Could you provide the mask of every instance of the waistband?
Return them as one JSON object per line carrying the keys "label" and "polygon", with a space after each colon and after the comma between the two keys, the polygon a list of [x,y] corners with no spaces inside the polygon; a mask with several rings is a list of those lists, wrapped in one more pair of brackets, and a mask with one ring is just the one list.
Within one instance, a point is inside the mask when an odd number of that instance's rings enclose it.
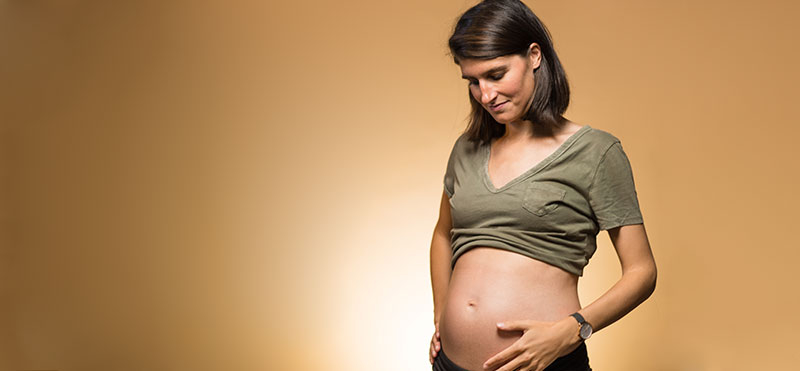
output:
{"label": "waistband", "polygon": [[[575,350],[568,354],[558,358],[545,369],[545,371],[591,371],[589,364],[587,348],[583,341]],[[435,359],[432,367],[432,371],[469,371],[455,363],[446,356],[443,348],[440,348]]]}
{"label": "waistband", "polygon": [[440,349],[434,361],[432,369],[434,371],[470,371],[459,366],[450,360],[445,354],[443,348],[440,347]]}

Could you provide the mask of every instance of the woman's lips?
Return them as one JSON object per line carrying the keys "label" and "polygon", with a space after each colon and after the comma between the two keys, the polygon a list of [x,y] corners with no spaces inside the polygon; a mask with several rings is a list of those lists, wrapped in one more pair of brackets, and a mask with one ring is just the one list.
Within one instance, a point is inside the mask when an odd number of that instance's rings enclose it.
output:
{"label": "woman's lips", "polygon": [[490,106],[490,109],[494,111],[497,111],[503,108],[508,101],[501,103],[497,105]]}

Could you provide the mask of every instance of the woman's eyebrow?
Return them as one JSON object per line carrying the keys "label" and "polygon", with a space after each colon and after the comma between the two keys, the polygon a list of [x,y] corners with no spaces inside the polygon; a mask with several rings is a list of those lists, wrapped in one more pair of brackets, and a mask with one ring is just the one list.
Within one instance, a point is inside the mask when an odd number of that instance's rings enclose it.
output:
{"label": "woman's eyebrow", "polygon": [[[506,69],[506,66],[497,66],[499,67],[495,67],[488,70],[482,74],[484,76],[498,72]],[[467,79],[467,80],[472,77],[467,75],[462,75],[462,79]]]}

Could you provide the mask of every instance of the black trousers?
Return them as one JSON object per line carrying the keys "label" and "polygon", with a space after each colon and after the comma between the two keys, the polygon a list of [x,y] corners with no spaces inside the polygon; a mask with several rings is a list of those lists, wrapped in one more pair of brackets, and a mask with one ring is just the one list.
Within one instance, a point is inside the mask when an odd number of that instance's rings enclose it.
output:
{"label": "black trousers", "polygon": [[[570,353],[558,358],[545,369],[545,371],[592,371],[589,363],[587,349],[585,343],[581,343],[581,345]],[[471,371],[459,366],[446,357],[443,347],[439,349],[432,368],[433,371]]]}

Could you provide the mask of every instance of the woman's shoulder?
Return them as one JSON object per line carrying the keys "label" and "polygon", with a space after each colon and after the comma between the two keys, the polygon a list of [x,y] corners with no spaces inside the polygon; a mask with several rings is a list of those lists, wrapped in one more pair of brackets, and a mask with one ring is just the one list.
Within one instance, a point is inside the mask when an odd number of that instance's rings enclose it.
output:
{"label": "woman's shoulder", "polygon": [[472,154],[476,153],[479,149],[480,145],[475,142],[470,140],[468,133],[464,131],[457,137],[453,145],[452,151],[456,153],[463,154]]}
{"label": "woman's shoulder", "polygon": [[588,130],[584,134],[581,139],[584,149],[588,149],[594,152],[602,153],[606,151],[616,144],[621,142],[617,136],[606,130],[596,128],[589,126]]}
{"label": "woman's shoulder", "polygon": [[610,145],[621,141],[618,137],[608,131],[602,129],[596,128],[589,126],[589,129],[585,135],[588,140],[598,143],[602,144],[606,144]]}

